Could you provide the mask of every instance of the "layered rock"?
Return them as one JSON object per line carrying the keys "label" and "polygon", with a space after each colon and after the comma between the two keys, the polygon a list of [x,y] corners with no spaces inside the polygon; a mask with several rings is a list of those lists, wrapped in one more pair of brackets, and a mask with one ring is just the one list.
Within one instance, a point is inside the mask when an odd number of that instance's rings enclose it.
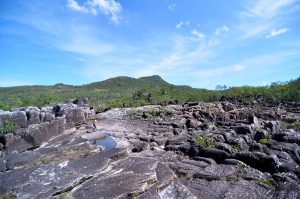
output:
{"label": "layered rock", "polygon": [[[12,118],[16,122],[18,130],[12,134],[6,135],[1,155],[0,170],[0,192],[20,198],[207,198],[300,198],[300,152],[299,133],[295,130],[285,128],[285,122],[294,122],[299,120],[300,107],[293,105],[275,107],[271,105],[266,106],[256,103],[252,106],[246,106],[241,103],[234,104],[225,101],[218,103],[194,103],[147,106],[134,108],[113,109],[94,116],[99,119],[97,125],[97,133],[110,134],[116,142],[115,148],[105,150],[86,139],[94,137],[94,133],[86,134],[91,125],[86,120],[92,112],[86,105],[80,106],[74,104],[60,105],[53,108],[44,108],[38,109],[31,107],[0,114],[6,114],[5,118]],[[84,100],[79,100],[73,103],[85,104]],[[22,122],[23,114],[25,114],[26,122]],[[21,112],[12,116],[13,112]]]}

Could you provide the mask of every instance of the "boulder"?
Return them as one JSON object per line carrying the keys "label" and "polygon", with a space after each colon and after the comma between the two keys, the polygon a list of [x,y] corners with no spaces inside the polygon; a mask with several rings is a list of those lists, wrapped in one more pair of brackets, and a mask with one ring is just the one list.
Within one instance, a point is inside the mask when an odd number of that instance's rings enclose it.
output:
{"label": "boulder", "polygon": [[39,124],[41,122],[40,119],[40,109],[39,109],[35,107],[27,107],[27,108],[23,110],[26,112],[27,120],[28,125],[35,124]]}
{"label": "boulder", "polygon": [[46,122],[39,124],[34,124],[29,126],[25,135],[24,136],[25,141],[30,143],[31,144],[35,147],[37,147],[41,145],[42,143],[46,141],[52,137],[56,136],[64,131],[64,118],[62,117],[63,118],[58,118],[55,120],[51,122]]}
{"label": "boulder", "polygon": [[234,126],[233,129],[235,130],[237,134],[248,135],[246,134],[253,135],[254,133],[254,132],[251,126],[250,125],[240,124],[238,126]]}
{"label": "boulder", "polygon": [[268,134],[268,131],[264,129],[260,129],[256,131],[254,137],[254,138],[257,142],[261,139],[267,138]]}
{"label": "boulder", "polygon": [[265,124],[265,127],[269,129],[271,134],[273,135],[279,133],[280,129],[280,125],[279,121],[269,121],[269,122]]}
{"label": "boulder", "polygon": [[279,160],[277,156],[275,155],[268,155],[264,153],[260,152],[239,152],[234,155],[234,158],[243,162],[248,165],[261,171],[264,172],[274,173],[278,171],[279,164]]}
{"label": "boulder", "polygon": [[5,137],[6,144],[5,145],[5,150],[8,152],[16,151],[16,152],[20,153],[28,150],[34,147],[33,146],[33,145],[25,141],[26,140],[19,135],[12,136],[14,135],[12,134],[6,134]]}
{"label": "boulder", "polygon": [[14,112],[6,112],[0,113],[0,127],[2,127],[4,121],[9,121],[15,124],[17,128],[25,128],[29,125],[27,123],[27,119],[26,112],[24,111],[16,111]]}

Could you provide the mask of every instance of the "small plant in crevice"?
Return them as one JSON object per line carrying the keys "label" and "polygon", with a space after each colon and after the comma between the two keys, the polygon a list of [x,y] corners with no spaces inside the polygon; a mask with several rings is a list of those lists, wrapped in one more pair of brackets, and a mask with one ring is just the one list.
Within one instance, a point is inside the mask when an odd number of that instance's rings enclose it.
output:
{"label": "small plant in crevice", "polygon": [[0,129],[0,135],[4,135],[5,134],[14,132],[16,129],[16,128],[15,124],[7,120],[6,119],[3,123],[1,128]]}
{"label": "small plant in crevice", "polygon": [[193,174],[191,173],[190,173],[186,174],[187,181],[188,180],[190,180],[188,181],[193,180]]}
{"label": "small plant in crevice", "polygon": [[291,124],[288,124],[284,125],[284,128],[287,129],[294,129],[296,131],[300,132],[300,121],[298,121]]}
{"label": "small plant in crevice", "polygon": [[212,138],[199,135],[197,135],[193,138],[195,139],[195,143],[199,145],[204,147],[208,147],[210,148],[214,146],[214,139]]}
{"label": "small plant in crevice", "polygon": [[241,147],[237,145],[231,144],[230,146],[236,150],[237,152],[241,152],[242,151]]}
{"label": "small plant in crevice", "polygon": [[259,142],[261,144],[266,145],[269,141],[271,139],[267,138],[262,138],[264,139],[260,139]]}
{"label": "small plant in crevice", "polygon": [[219,124],[215,126],[219,129],[224,129],[225,127],[225,125]]}
{"label": "small plant in crevice", "polygon": [[245,165],[243,163],[239,162],[234,166],[237,168],[241,170],[245,168]]}
{"label": "small plant in crevice", "polygon": [[265,178],[263,179],[258,181],[258,183],[271,187],[275,186],[274,185],[271,179],[267,178]]}

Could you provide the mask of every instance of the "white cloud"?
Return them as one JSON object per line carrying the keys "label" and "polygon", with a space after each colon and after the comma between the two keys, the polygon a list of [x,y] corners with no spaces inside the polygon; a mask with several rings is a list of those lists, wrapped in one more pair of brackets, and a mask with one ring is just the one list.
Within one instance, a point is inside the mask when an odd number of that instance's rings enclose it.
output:
{"label": "white cloud", "polygon": [[184,26],[188,26],[190,23],[190,21],[186,20],[188,21],[181,21],[175,26],[177,30],[178,29],[179,29],[183,27]]}
{"label": "white cloud", "polygon": [[207,69],[196,71],[193,72],[193,75],[199,78],[205,78],[219,76],[224,76],[228,74],[230,74],[234,72],[239,72],[243,71],[246,67],[239,64],[236,64],[232,66],[222,67],[211,69]]}
{"label": "white cloud", "polygon": [[277,15],[281,12],[281,9],[292,4],[296,2],[296,0],[276,0],[278,1],[270,0],[260,0],[256,2],[253,7],[249,8],[248,13],[263,18],[269,18],[273,17]]}
{"label": "white cloud", "polygon": [[174,11],[176,6],[176,4],[170,4],[169,6],[168,4],[168,9],[172,11]]}
{"label": "white cloud", "polygon": [[164,75],[170,77],[175,77],[179,78],[183,73],[187,76],[192,76],[190,72],[195,70],[193,67],[202,63],[204,63],[213,56],[213,53],[209,47],[203,42],[196,42],[189,36],[185,37],[177,35],[173,38],[173,42],[172,46],[174,46],[171,52],[164,56],[156,62],[136,71],[135,76],[143,76],[157,74]]}
{"label": "white cloud", "polygon": [[121,4],[117,2],[114,0],[91,0],[87,3],[90,5],[94,8],[98,8],[104,12],[105,14],[110,16],[111,20],[115,23],[119,23],[120,18],[119,15],[120,11],[121,13],[122,8]]}
{"label": "white cloud", "polygon": [[120,21],[120,16],[119,16],[122,9],[122,8],[121,4],[114,0],[89,0],[85,3],[83,5],[79,5],[77,1],[75,0],[68,0],[68,2],[67,6],[71,9],[78,12],[87,13],[91,14],[95,16],[99,13],[97,12],[100,11],[104,13],[105,15],[109,16],[112,22],[116,24],[118,24]]}
{"label": "white cloud", "polygon": [[289,31],[290,30],[286,28],[282,28],[277,30],[275,29],[271,30],[271,31],[266,37],[267,39],[268,37],[268,39],[279,35],[285,33]]}
{"label": "white cloud", "polygon": [[89,9],[85,8],[87,7],[81,6],[74,0],[68,0],[68,2],[67,6],[71,9],[75,11],[83,12],[84,13],[88,13],[89,11]]}
{"label": "white cloud", "polygon": [[286,19],[285,15],[289,13],[297,10],[292,5],[298,0],[279,0],[275,1],[271,0],[259,0],[257,1],[251,1],[251,4],[248,4],[246,10],[240,13],[240,23],[237,27],[242,33],[241,39],[245,39],[265,34],[271,29],[279,24],[283,24],[285,19]]}
{"label": "white cloud", "polygon": [[215,33],[213,33],[217,36],[218,36],[229,31],[229,28],[227,26],[223,26],[223,27],[216,28]]}
{"label": "white cloud", "polygon": [[195,29],[194,28],[191,32],[191,35],[195,36],[197,39],[204,39],[205,38],[205,34]]}

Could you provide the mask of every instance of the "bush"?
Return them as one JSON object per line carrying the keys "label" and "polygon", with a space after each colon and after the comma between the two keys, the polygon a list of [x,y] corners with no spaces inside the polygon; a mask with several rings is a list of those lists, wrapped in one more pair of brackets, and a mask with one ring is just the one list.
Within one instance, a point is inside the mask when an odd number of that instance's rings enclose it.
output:
{"label": "bush", "polygon": [[0,128],[0,134],[3,135],[5,134],[14,132],[16,128],[15,124],[7,120],[6,119],[3,123],[2,128]]}
{"label": "bush", "polygon": [[213,147],[214,145],[214,140],[212,138],[206,137],[200,135],[196,135],[194,139],[195,139],[195,143],[201,146],[206,147]]}
{"label": "bush", "polygon": [[259,143],[265,145],[269,142],[269,139],[267,138],[263,138],[265,139],[261,139],[260,138]]}

